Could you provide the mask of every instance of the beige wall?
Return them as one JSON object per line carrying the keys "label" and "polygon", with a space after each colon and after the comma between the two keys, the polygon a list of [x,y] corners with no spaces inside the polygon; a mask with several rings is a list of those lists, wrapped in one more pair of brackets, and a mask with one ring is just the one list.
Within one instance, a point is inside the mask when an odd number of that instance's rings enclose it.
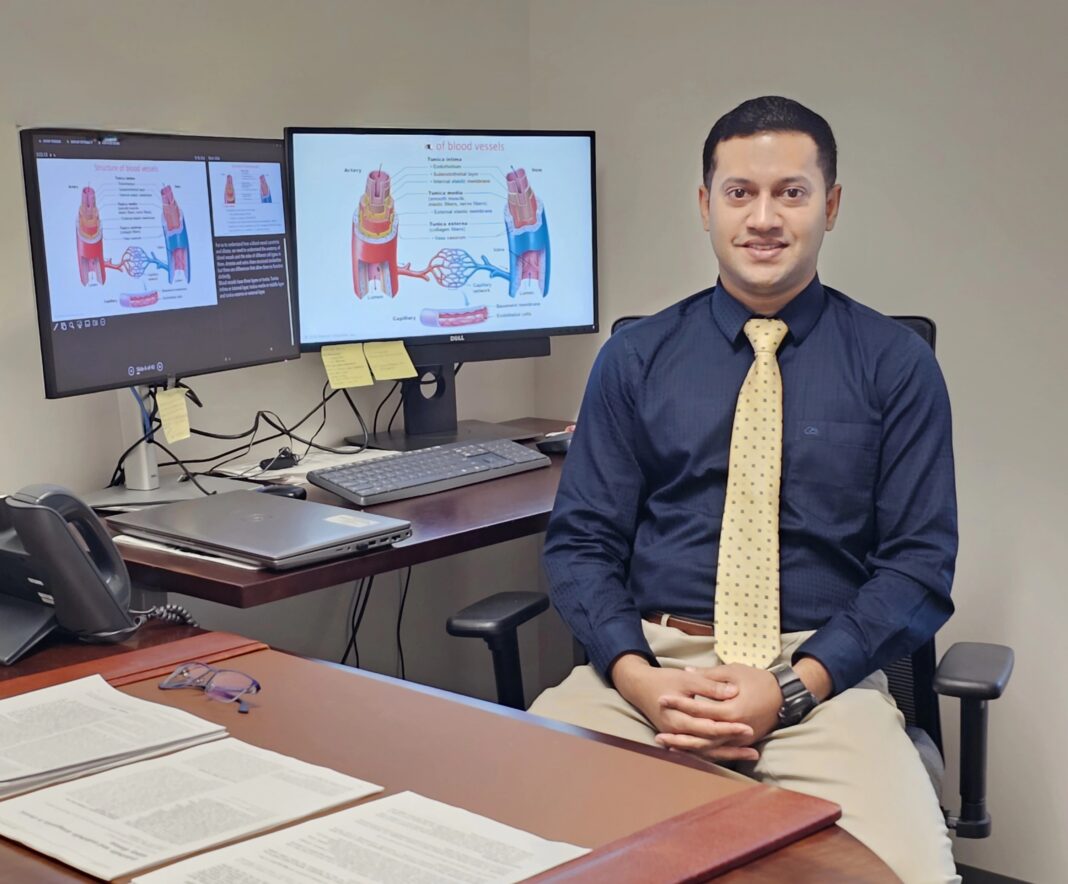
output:
{"label": "beige wall", "polygon": [[[584,126],[598,130],[601,311],[605,328],[619,315],[650,312],[714,282],[716,265],[695,209],[702,141],[715,118],[745,98],[767,93],[796,97],[828,117],[838,137],[844,197],[838,228],[826,239],[820,269],[824,281],[886,313],[928,313],[939,325],[938,351],[954,404],[961,540],[955,596],[959,611],[941,635],[942,648],[959,639],[1003,642],[1017,649],[1017,670],[1007,695],[992,706],[989,792],[996,830],[988,842],[957,842],[960,861],[1034,881],[1063,880],[1068,851],[1061,834],[1068,829],[1068,761],[1061,745],[1068,721],[1060,669],[1054,663],[1068,617],[1068,597],[1063,591],[1066,405],[1068,311],[1062,275],[1068,182],[1063,170],[1068,131],[1063,94],[1068,72],[1062,39],[1068,25],[1068,6],[1054,2],[679,2],[542,2],[531,2],[531,123],[536,126]],[[538,412],[573,415],[597,341],[576,337],[537,367]],[[956,734],[956,709],[944,705],[948,733]]]}
{"label": "beige wall", "polygon": [[[1033,881],[1058,880],[1068,857],[1059,833],[1068,828],[1068,766],[1059,745],[1068,724],[1051,652],[1067,619],[1057,558],[1066,482],[1055,460],[1067,429],[1060,384],[1068,366],[1059,338],[1068,324],[1057,278],[1067,186],[1058,164],[1068,137],[1062,94],[1068,67],[1059,43],[1068,19],[1058,2],[749,2],[596,0],[324,2],[27,2],[6,0],[0,8],[0,205],[0,300],[0,419],[4,427],[0,490],[44,479],[87,488],[109,474],[118,444],[114,393],[46,402],[40,378],[16,125],[61,124],[277,137],[285,124],[581,127],[597,129],[602,319],[654,310],[712,282],[716,270],[694,206],[701,143],[714,117],[748,96],[779,92],[805,101],[827,116],[839,137],[844,200],[839,227],[826,241],[821,270],[825,281],[887,313],[925,312],[939,322],[939,354],[954,401],[962,539],[956,594],[959,610],[941,640],[997,640],[1015,646],[1019,663],[1011,689],[992,709],[990,795],[997,828],[988,842],[958,844],[961,861]],[[420,680],[489,695],[489,664],[481,643],[445,638],[440,623],[453,608],[502,584],[535,583],[537,538],[415,569],[406,622],[408,672]],[[551,360],[467,366],[459,389],[464,416],[502,419],[526,412],[573,415],[597,342],[593,336],[556,340]],[[322,381],[321,364],[312,359],[219,375],[196,384],[209,406],[195,418],[205,428],[231,430],[244,426],[255,408],[274,408],[290,419],[311,407]],[[350,586],[247,612],[197,606],[206,624],[243,630],[307,653],[340,654]],[[374,668],[392,672],[397,575],[382,576],[365,625],[367,658]],[[528,651],[561,648],[561,632],[547,619],[527,636]],[[530,680],[545,683],[560,669],[557,654],[533,656]],[[328,426],[335,436],[351,428],[339,408]],[[946,729],[955,734],[955,710],[946,705]],[[382,390],[359,398],[370,406]]]}

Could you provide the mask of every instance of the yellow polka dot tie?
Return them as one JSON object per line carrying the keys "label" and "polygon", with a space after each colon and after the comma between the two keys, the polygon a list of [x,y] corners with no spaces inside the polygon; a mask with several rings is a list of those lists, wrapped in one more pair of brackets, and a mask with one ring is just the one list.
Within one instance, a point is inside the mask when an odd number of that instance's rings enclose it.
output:
{"label": "yellow polka dot tie", "polygon": [[776,353],[788,330],[782,320],[753,318],[746,322],[744,330],[754,349],[754,360],[739,392],[732,431],[727,489],[719,545],[714,621],[717,654],[722,661],[765,667],[777,658],[780,648],[779,581],[779,502],[782,448],[782,384]]}

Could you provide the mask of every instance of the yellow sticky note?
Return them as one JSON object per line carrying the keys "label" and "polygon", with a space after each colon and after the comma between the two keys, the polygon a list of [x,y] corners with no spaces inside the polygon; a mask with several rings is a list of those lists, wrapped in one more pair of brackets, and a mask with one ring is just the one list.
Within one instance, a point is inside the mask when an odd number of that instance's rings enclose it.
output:
{"label": "yellow sticky note", "polygon": [[365,355],[376,380],[393,380],[414,377],[418,374],[402,342],[397,340],[391,342],[368,342],[363,345]]}
{"label": "yellow sticky note", "polygon": [[165,437],[168,443],[173,443],[191,437],[188,409],[186,399],[186,390],[182,388],[176,388],[157,392],[156,401]]}
{"label": "yellow sticky note", "polygon": [[342,345],[330,345],[322,347],[321,354],[331,387],[336,390],[351,387],[372,385],[373,381],[361,344],[344,344]]}

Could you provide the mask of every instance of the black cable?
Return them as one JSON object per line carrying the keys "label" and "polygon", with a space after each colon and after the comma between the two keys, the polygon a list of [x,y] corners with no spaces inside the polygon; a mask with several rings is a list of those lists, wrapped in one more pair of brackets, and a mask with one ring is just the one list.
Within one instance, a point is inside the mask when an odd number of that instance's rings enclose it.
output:
{"label": "black cable", "polygon": [[359,668],[358,637],[358,632],[368,605],[374,580],[374,574],[367,578],[366,587],[362,602],[359,608],[359,612],[353,623],[351,641],[357,668]]}
{"label": "black cable", "polygon": [[[317,443],[313,441],[304,438],[276,423],[269,417],[264,417],[265,422],[276,429],[288,432],[294,440],[310,446],[318,450],[339,454],[348,454],[352,452],[348,447],[342,448],[336,448]],[[328,396],[324,398],[319,407],[324,407],[339,391],[335,390]],[[319,434],[317,430],[315,435]]]}
{"label": "black cable", "polygon": [[401,594],[396,627],[396,641],[399,665],[399,676],[402,680],[405,679],[405,664],[403,650],[401,633],[402,623],[406,598],[408,592],[412,569],[411,566],[408,566],[403,589]]}
{"label": "black cable", "polygon": [[[183,460],[152,437],[162,424],[158,419],[157,387],[148,387],[153,409],[148,415],[149,429],[120,455],[108,486],[113,487],[124,482],[123,464],[134,449],[143,442],[155,443],[170,456],[172,460],[159,463],[159,467],[180,466],[187,480],[192,481],[204,494],[210,494],[196,480],[197,476],[209,475],[215,470],[251,451],[254,445],[286,437],[292,447],[294,440],[308,446],[297,462],[307,455],[312,448],[337,454],[352,454],[351,448],[336,448],[316,443],[315,440],[326,424],[326,404],[339,392],[343,392],[360,423],[365,439],[359,450],[366,450],[368,434],[365,421],[347,391],[334,391],[327,396],[328,383],[323,386],[320,402],[289,428],[278,414],[271,410],[256,411],[252,426],[247,430],[234,434],[219,433],[191,428],[191,434],[204,437],[225,440],[250,439],[247,443],[208,457]],[[322,421],[309,440],[294,432],[314,416],[322,408]],[[175,386],[184,388],[197,405],[202,407],[199,397],[184,381],[177,380]],[[261,421],[277,432],[256,440]],[[186,465],[196,465],[212,463],[209,469],[195,473],[191,472]]]}
{"label": "black cable", "polygon": [[[382,408],[396,389],[401,385],[401,381],[396,381],[394,385],[382,400],[376,409],[373,422],[373,431],[377,435],[378,416]],[[400,398],[391,416],[386,429],[387,434],[392,432],[393,423],[396,418],[403,403],[407,391],[402,386]],[[432,386],[438,384],[438,379],[436,376],[426,380],[419,380],[419,386]],[[462,362],[455,365],[453,377],[457,375],[465,363]]]}
{"label": "black cable", "polygon": [[113,471],[112,477],[107,487],[114,487],[124,483],[125,480],[123,466],[125,460],[133,451],[137,446],[150,439],[158,427],[150,425],[150,428],[135,442],[128,447],[120,456]]}
{"label": "black cable", "polygon": [[[148,428],[140,438],[126,449],[119,457],[107,487],[114,487],[124,483],[125,479],[123,465],[126,459],[138,445],[152,440],[154,433],[161,427],[161,422],[157,420],[158,412],[158,406],[155,400],[155,387],[149,387],[148,391],[152,404],[152,410],[147,413]],[[145,413],[144,405],[142,400],[141,411]],[[134,395],[140,397],[135,388]]]}
{"label": "black cable", "polygon": [[[297,458],[297,463],[309,454],[315,439],[325,426],[326,422],[326,405],[329,400],[327,396],[327,390],[329,386],[329,381],[324,383],[321,396],[322,400],[321,406],[322,408],[322,419],[319,426],[306,444],[307,446],[303,454]],[[348,398],[347,389],[346,392],[346,398]]]}
{"label": "black cable", "polygon": [[[288,438],[292,446],[294,440],[315,449],[337,454],[353,454],[350,448],[335,448],[317,443],[313,440],[324,427],[326,417],[325,406],[339,391],[335,391],[326,397],[324,384],[323,398],[303,417],[291,427],[287,427],[276,412],[268,410],[257,411],[252,428],[237,434],[223,434],[194,429],[190,431],[194,434],[210,438],[227,439],[239,439],[252,435],[253,439],[247,443],[209,457],[187,460],[186,464],[213,463],[212,467],[196,475],[210,475],[213,470],[249,452],[254,444],[260,444],[283,437]],[[314,416],[319,409],[324,409],[322,421],[310,440],[298,435],[294,431]],[[256,440],[254,435],[258,430],[261,421],[278,432]],[[176,458],[171,461],[161,462],[160,466],[180,465],[184,463]],[[220,458],[229,458],[220,462]]]}
{"label": "black cable", "polygon": [[[354,629],[357,611],[359,609],[361,596],[366,582],[366,577],[357,581],[354,590],[349,615],[350,628],[347,643],[339,663],[345,664],[350,652],[354,649]],[[359,663],[357,653],[356,664],[358,669]]]}
{"label": "black cable", "polygon": [[386,431],[387,435],[392,432],[393,423],[404,401],[405,395],[404,389],[402,388],[401,394],[398,399],[396,407],[393,412],[388,423]]}
{"label": "black cable", "polygon": [[190,471],[184,463],[164,444],[153,438],[150,442],[161,449],[172,458],[174,462],[182,471],[186,480],[190,481],[199,490],[206,496],[216,495],[216,491],[210,491],[200,484],[197,478],[197,475]]}
{"label": "black cable", "polygon": [[369,444],[370,438],[366,423],[359,409],[356,405],[347,389],[343,389],[344,396],[350,406],[360,425],[363,436],[363,442],[358,447],[358,451],[363,451],[367,449]]}
{"label": "black cable", "polygon": [[181,378],[177,378],[175,382],[175,388],[181,388],[187,391],[187,395],[194,403],[198,407],[202,408],[203,406],[202,402],[194,390]]}
{"label": "black cable", "polygon": [[[265,422],[268,416],[276,420],[281,424],[285,422],[272,410],[260,410],[255,413],[253,425],[250,429],[236,434],[227,434],[195,429],[190,430],[195,435],[223,440],[231,440],[244,439],[257,433],[261,419]],[[318,404],[312,411],[293,426],[293,430],[300,426],[312,416],[322,405]],[[281,435],[288,435],[288,429],[281,432]]]}
{"label": "black cable", "polygon": [[376,409],[374,414],[373,425],[373,433],[377,435],[378,418],[382,408],[395,391],[401,386],[401,382],[399,380],[394,382],[394,384],[383,398]]}
{"label": "black cable", "polygon": [[[268,410],[261,410],[256,413],[250,439],[244,446],[239,446],[215,457],[196,461],[198,462],[219,461],[214,463],[207,472],[211,473],[225,465],[248,454],[257,442],[256,437],[261,417],[266,424],[268,416],[276,418],[281,424],[281,419],[275,412]],[[280,438],[284,436],[289,439],[289,444],[284,450],[291,453],[293,438],[289,430],[284,430],[259,440],[260,443]],[[205,432],[197,432],[201,435],[223,437]],[[218,461],[220,457],[225,459]]]}
{"label": "black cable", "polygon": [[148,619],[158,619],[166,623],[183,624],[195,627],[199,627],[198,623],[188,610],[183,606],[173,603],[155,606],[146,610],[135,610],[131,609],[129,613],[138,616],[142,616]]}

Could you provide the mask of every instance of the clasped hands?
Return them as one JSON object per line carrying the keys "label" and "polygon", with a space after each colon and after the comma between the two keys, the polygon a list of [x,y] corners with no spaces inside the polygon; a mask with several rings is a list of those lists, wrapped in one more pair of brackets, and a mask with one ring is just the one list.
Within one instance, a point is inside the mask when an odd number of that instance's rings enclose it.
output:
{"label": "clasped hands", "polygon": [[687,751],[713,761],[756,761],[760,756],[754,746],[776,727],[782,695],[775,676],[767,670],[736,663],[700,669],[677,669],[653,667],[640,655],[624,654],[613,665],[611,675],[615,687],[623,697],[645,715],[658,731],[656,739],[659,744],[673,750]]}

